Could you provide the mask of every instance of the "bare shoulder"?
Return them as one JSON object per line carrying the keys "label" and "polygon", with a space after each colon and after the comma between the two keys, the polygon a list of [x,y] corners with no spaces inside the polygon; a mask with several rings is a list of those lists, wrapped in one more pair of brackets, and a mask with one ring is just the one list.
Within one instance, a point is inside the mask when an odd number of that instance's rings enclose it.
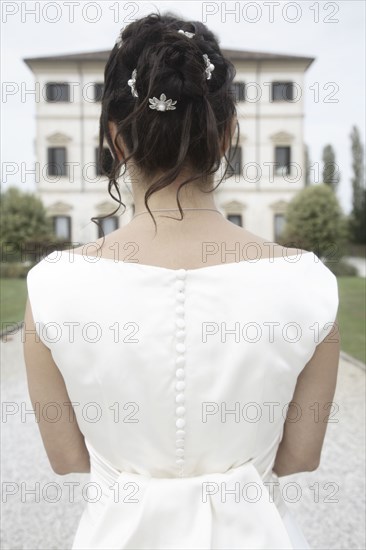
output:
{"label": "bare shoulder", "polygon": [[[235,225],[233,228],[228,228],[227,234],[223,236],[229,242],[239,242],[241,247],[243,259],[250,259],[267,258],[293,256],[301,256],[308,252],[302,249],[284,246],[276,242],[266,239],[243,228]],[[234,225],[230,221],[230,225]]]}
{"label": "bare shoulder", "polygon": [[[261,258],[268,258],[292,256],[302,256],[306,251],[296,248],[282,246],[278,243],[262,237],[232,223],[228,221],[224,226],[221,225],[216,231],[211,226],[209,237],[210,242],[216,242],[226,246],[227,250],[240,249],[240,260],[255,260]],[[115,258],[116,254],[120,257],[122,249],[126,255],[129,250],[125,250],[127,244],[138,243],[146,245],[147,250],[151,248],[152,244],[150,237],[145,234],[140,234],[130,228],[128,225],[118,229],[97,240],[89,242],[72,249],[72,253],[91,256],[100,255],[106,258]],[[182,234],[179,237],[179,243],[182,253],[186,247],[191,249],[190,238],[188,235],[182,239]],[[207,241],[206,235],[202,234],[202,240]],[[165,254],[170,255],[166,249]],[[159,247],[159,243],[155,244]]]}
{"label": "bare shoulder", "polygon": [[[112,239],[114,233],[117,233],[117,231],[114,231],[106,236],[103,240],[103,237],[102,237],[94,241],[91,241],[74,248],[70,249],[73,253],[82,255],[93,256],[99,255],[101,250],[108,248],[111,244],[116,243],[116,236]],[[121,230],[118,230],[118,236],[119,240],[121,240]]]}

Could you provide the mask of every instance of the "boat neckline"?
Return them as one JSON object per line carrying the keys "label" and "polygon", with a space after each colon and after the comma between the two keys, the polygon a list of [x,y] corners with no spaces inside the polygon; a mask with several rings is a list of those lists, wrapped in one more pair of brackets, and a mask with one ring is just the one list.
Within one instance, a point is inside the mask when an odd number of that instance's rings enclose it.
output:
{"label": "boat neckline", "polygon": [[[276,256],[254,259],[256,260],[241,260],[237,262],[230,262],[206,266],[202,266],[197,268],[170,268],[162,266],[158,266],[149,264],[145,264],[138,262],[129,262],[121,260],[116,260],[112,258],[107,258],[99,256],[75,253],[71,250],[56,251],[61,253],[61,257],[66,256],[67,252],[71,258],[78,256],[86,260],[88,264],[97,263],[101,260],[116,265],[121,265],[136,266],[141,269],[145,269],[156,270],[174,273],[175,272],[184,272],[188,273],[197,272],[219,269],[230,266],[237,266],[243,264],[247,264],[252,265],[267,260],[269,264],[274,264],[276,260],[286,260],[292,258],[297,258],[297,261],[289,261],[290,264],[298,263],[301,258],[305,256],[313,257],[316,255],[311,251],[307,251],[296,255],[280,256]],[[89,261],[90,257],[93,261]]]}

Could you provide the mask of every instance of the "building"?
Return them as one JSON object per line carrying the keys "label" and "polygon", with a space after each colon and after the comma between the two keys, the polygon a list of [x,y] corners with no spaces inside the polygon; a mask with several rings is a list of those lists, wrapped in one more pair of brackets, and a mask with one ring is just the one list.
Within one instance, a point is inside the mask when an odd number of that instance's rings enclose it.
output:
{"label": "building", "polygon": [[[215,200],[221,212],[231,221],[271,241],[275,241],[281,236],[287,204],[305,184],[305,165],[303,125],[304,117],[304,75],[314,59],[308,57],[236,50],[223,50],[223,54],[233,62],[237,71],[234,87],[240,130],[239,147],[226,177],[215,192]],[[99,133],[100,99],[103,87],[104,67],[110,51],[92,52],[23,59],[34,75],[40,98],[36,105],[37,129],[35,148],[39,171],[37,191],[53,221],[56,234],[71,243],[93,242],[102,235],[90,217],[112,213],[118,205],[108,194],[108,180],[102,175],[96,161]],[[122,200],[128,207],[124,214],[122,206],[115,216],[103,220],[103,228],[106,234],[127,223],[133,214],[134,209],[128,187],[121,185]],[[219,171],[217,179],[221,178],[223,171]],[[106,163],[109,152],[106,148]]]}

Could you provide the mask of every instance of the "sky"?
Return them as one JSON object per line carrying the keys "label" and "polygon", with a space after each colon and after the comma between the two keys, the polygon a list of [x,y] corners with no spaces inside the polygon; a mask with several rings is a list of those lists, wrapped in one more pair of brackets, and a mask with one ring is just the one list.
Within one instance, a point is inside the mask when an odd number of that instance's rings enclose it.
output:
{"label": "sky", "polygon": [[268,1],[212,2],[186,1],[163,2],[71,1],[1,1],[1,73],[2,89],[1,112],[1,146],[2,190],[14,184],[28,191],[35,191],[34,177],[31,172],[35,163],[34,144],[36,128],[34,95],[25,92],[34,89],[34,76],[24,62],[23,58],[112,49],[121,28],[134,20],[157,10],[161,12],[171,11],[185,19],[201,20],[218,36],[221,48],[248,50],[313,57],[314,61],[306,73],[304,94],[305,102],[304,136],[314,169],[322,169],[322,150],[325,145],[331,144],[335,151],[341,178],[337,194],[344,212],[349,214],[352,204],[352,166],[350,133],[353,125],[358,127],[363,145],[365,141],[365,0],[322,1],[304,0],[295,2],[278,0]]}

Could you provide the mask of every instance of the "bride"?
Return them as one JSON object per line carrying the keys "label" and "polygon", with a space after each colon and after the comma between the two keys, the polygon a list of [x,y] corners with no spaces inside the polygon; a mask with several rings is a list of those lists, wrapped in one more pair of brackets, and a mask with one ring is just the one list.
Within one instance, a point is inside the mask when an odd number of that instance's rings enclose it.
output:
{"label": "bride", "polygon": [[299,472],[314,471],[319,465],[330,403],[335,391],[339,354],[339,338],[337,328],[338,291],[336,278],[313,252],[281,247],[227,221],[215,203],[213,177],[230,147],[237,120],[232,88],[235,69],[222,53],[216,37],[203,23],[185,21],[172,15],[149,14],[125,27],[106,64],[100,123],[100,152],[106,139],[114,160],[109,175],[109,193],[114,185],[121,204],[117,179],[123,167],[131,177],[135,211],[132,221],[94,243],[98,252],[90,255],[90,246],[48,254],[28,272],[24,351],[30,396],[34,407],[54,403],[60,413],[56,423],[39,417],[39,428],[51,466],[58,476],[80,471],[88,474],[98,497],[86,504],[73,543],[73,549],[302,549],[310,547],[284,499],[278,479]]}

